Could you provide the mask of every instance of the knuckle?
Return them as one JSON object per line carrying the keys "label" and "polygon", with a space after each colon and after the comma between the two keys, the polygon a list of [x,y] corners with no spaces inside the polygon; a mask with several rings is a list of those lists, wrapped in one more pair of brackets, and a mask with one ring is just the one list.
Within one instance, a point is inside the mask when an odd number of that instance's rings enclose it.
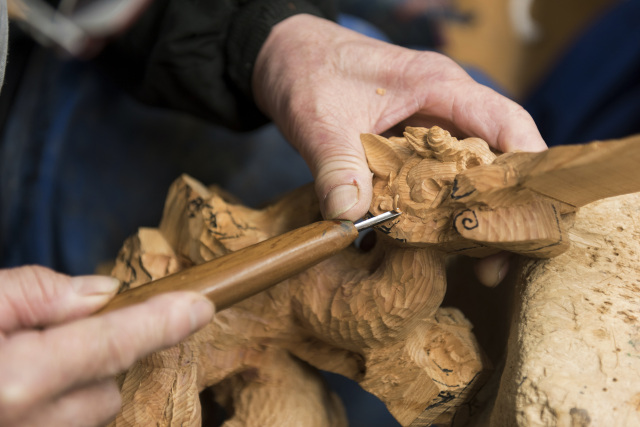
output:
{"label": "knuckle", "polygon": [[38,314],[50,310],[49,302],[55,300],[64,290],[61,284],[64,276],[42,266],[26,266],[9,270],[4,273],[3,282],[9,283],[10,289],[7,293],[5,302],[14,313],[15,318],[22,324],[29,326],[37,324]]}
{"label": "knuckle", "polygon": [[324,148],[321,153],[320,169],[336,169],[349,166],[349,169],[359,169],[363,167],[365,163],[364,154],[348,148],[334,144],[331,145]]}
{"label": "knuckle", "polygon": [[413,77],[420,79],[414,85],[425,84],[424,80],[425,76],[432,80],[444,81],[459,80],[469,80],[470,78],[463,68],[450,58],[441,54],[433,52],[417,52],[412,60],[407,63],[404,74],[410,78]]}
{"label": "knuckle", "polygon": [[30,286],[35,286],[43,300],[48,300],[55,296],[58,289],[55,285],[58,280],[58,274],[47,268],[39,266],[26,267],[31,270],[33,280]]}
{"label": "knuckle", "polygon": [[[530,118],[530,114],[519,104],[513,101],[506,98],[503,102],[507,102],[509,107],[509,113],[512,117],[523,118]],[[502,95],[497,95],[500,96]]]}

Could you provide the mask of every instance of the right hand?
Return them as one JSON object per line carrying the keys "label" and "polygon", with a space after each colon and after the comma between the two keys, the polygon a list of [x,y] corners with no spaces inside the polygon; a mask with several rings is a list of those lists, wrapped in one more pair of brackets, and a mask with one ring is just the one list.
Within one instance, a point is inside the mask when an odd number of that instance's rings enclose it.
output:
{"label": "right hand", "polygon": [[69,277],[42,267],[22,267],[0,271],[0,426],[76,426],[104,425],[120,411],[120,394],[114,377],[139,359],[153,352],[176,344],[208,323],[215,312],[211,302],[199,294],[182,292],[161,295],[139,305],[93,317],[86,317],[108,302],[117,291],[119,283],[116,279],[96,276]]}
{"label": "right hand", "polygon": [[[372,39],[322,19],[303,14],[288,18],[275,26],[261,49],[255,65],[253,86],[257,104],[270,116],[305,159],[312,172],[323,215],[328,219],[337,218],[355,220],[363,216],[369,208],[373,194],[371,175],[360,139],[360,133],[382,133],[399,124],[428,127],[437,124],[459,136],[476,136],[484,139],[494,149],[504,152],[519,150],[536,152],[547,148],[530,115],[520,106],[490,89],[477,83],[453,61],[435,52],[421,52],[403,48]],[[492,287],[503,279],[508,268],[508,254],[502,253],[480,261],[476,269],[480,281]],[[381,95],[376,88],[385,88]]]}
{"label": "right hand", "polygon": [[369,210],[373,193],[371,175],[360,138],[361,133],[381,134],[399,124],[427,127],[437,124],[458,136],[476,136],[484,139],[494,149],[505,152],[516,150],[541,151],[547,148],[530,115],[520,106],[483,85],[478,84],[460,67],[450,59],[438,53],[412,50],[375,40],[314,16],[300,14],[286,19],[275,26],[259,52],[253,74],[253,89],[257,104],[278,126],[286,138],[300,153],[307,163],[315,180],[316,192],[325,218],[357,220]]}

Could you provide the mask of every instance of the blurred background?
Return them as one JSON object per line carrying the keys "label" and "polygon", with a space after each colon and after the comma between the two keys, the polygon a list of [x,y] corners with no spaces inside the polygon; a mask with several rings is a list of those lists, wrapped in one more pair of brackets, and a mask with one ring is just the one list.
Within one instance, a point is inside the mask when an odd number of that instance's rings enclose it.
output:
{"label": "blurred background", "polygon": [[[167,188],[182,173],[188,173],[206,184],[217,183],[254,207],[312,180],[305,164],[271,124],[251,133],[234,133],[183,114],[140,104],[114,86],[90,61],[72,60],[39,46],[13,22],[10,26],[10,55],[5,84],[0,97],[0,267],[39,263],[70,274],[88,274],[114,259],[124,239],[140,227],[158,225]],[[410,48],[439,51],[453,58],[477,80],[522,104],[532,115],[548,145],[580,143],[640,133],[640,1],[625,0],[340,0],[340,24],[368,35]],[[390,426],[397,425],[377,399],[360,390],[358,385],[327,373],[327,380],[344,399],[352,426]],[[468,291],[474,279],[469,275],[451,275],[452,294]],[[478,331],[480,341],[497,341],[501,332]],[[466,314],[473,320],[473,307]]]}

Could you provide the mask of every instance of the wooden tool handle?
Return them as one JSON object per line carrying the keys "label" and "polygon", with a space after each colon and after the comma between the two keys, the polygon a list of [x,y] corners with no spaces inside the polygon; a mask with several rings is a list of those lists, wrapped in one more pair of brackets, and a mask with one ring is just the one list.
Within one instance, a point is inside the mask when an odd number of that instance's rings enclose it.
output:
{"label": "wooden tool handle", "polygon": [[165,277],[119,294],[102,309],[99,314],[139,303],[159,294],[179,290],[196,291],[205,295],[214,302],[217,311],[222,310],[240,301],[264,290],[310,267],[331,256],[350,245],[359,234],[352,222],[335,220],[317,222],[256,244],[224,256]]}

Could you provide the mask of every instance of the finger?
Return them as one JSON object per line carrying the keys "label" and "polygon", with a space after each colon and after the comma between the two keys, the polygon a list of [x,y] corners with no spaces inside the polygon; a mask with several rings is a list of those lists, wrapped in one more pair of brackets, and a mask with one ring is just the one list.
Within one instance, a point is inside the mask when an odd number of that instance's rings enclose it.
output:
{"label": "finger", "polygon": [[117,291],[119,284],[117,279],[101,276],[92,276],[70,277],[39,266],[30,266],[0,270],[0,331],[7,333],[15,330],[59,323],[85,316],[95,311],[107,302]]}
{"label": "finger", "polygon": [[509,264],[510,254],[506,252],[502,252],[477,261],[474,267],[475,274],[479,281],[484,285],[488,287],[495,287],[503,280],[507,273],[509,268]]}
{"label": "finger", "polygon": [[341,128],[318,125],[310,129],[302,136],[296,135],[294,143],[307,163],[315,179],[315,187],[324,219],[346,219],[355,221],[365,215],[369,208],[372,197],[372,175],[367,163],[366,158],[358,132],[349,132],[350,127]]}
{"label": "finger", "polygon": [[453,104],[451,108],[453,123],[468,135],[478,136],[488,142],[495,148],[503,152],[508,152],[518,150],[532,152],[544,151],[547,147],[530,115],[523,107],[485,86],[469,81],[466,85],[456,86]]}
{"label": "finger", "polygon": [[369,208],[372,197],[372,178],[361,143],[358,147],[339,141],[332,141],[324,144],[315,151],[313,156],[309,161],[315,165],[312,169],[316,171],[315,178],[315,188],[320,201],[323,216],[327,219],[346,219],[354,221],[365,215]]}
{"label": "finger", "polygon": [[129,367],[137,360],[155,351],[174,345],[209,322],[213,314],[213,306],[209,300],[196,293],[177,292],[159,296],[139,305],[112,312],[104,315],[81,320],[40,332],[19,333],[12,336],[5,342],[0,353],[0,413],[6,408],[28,408],[37,403],[76,387],[117,374]]}
{"label": "finger", "polygon": [[71,391],[20,417],[16,422],[4,421],[1,425],[10,425],[18,427],[61,426],[69,427],[78,426],[93,426],[104,425],[116,416],[121,406],[121,396],[117,385],[114,379],[106,379]]}
{"label": "finger", "polygon": [[494,148],[504,152],[517,150],[538,152],[546,149],[546,145],[530,115],[521,106],[486,86],[476,83],[457,63],[442,55],[430,52],[417,54],[405,69],[407,84],[409,88],[419,88],[421,95],[417,95],[420,107],[417,113],[445,120],[468,136],[476,136],[485,140]]}

